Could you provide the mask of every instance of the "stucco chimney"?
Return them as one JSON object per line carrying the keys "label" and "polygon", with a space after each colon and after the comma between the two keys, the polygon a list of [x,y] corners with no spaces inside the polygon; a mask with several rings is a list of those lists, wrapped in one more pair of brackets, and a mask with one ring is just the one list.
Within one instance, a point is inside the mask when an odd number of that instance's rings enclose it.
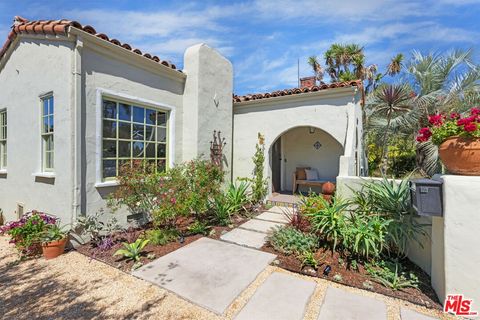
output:
{"label": "stucco chimney", "polygon": [[312,76],[308,77],[300,78],[300,88],[311,87],[315,86],[316,84],[316,78],[315,76]]}

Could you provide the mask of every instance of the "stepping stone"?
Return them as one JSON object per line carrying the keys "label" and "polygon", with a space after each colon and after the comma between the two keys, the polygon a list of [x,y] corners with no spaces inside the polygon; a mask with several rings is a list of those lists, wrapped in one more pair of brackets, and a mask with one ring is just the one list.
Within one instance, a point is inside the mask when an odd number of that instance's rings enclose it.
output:
{"label": "stepping stone", "polygon": [[269,212],[263,212],[263,213],[255,217],[255,219],[257,219],[275,222],[282,223],[289,223],[290,221],[289,216],[286,215],[288,214],[284,214]]}
{"label": "stepping stone", "polygon": [[327,290],[326,295],[319,314],[318,320],[331,320],[335,319],[342,320],[362,320],[366,319],[373,320],[383,320],[387,319],[387,309],[384,302],[365,296],[340,289],[329,287]]}
{"label": "stepping stone", "polygon": [[248,221],[239,226],[239,228],[256,231],[260,232],[267,233],[274,230],[275,229],[284,225],[283,223],[279,223],[260,220],[252,219]]}
{"label": "stepping stone", "polygon": [[267,279],[257,290],[250,300],[234,319],[237,320],[290,320],[303,319],[306,307],[310,298],[314,291],[316,286],[315,282],[302,279],[286,274],[274,272]]}
{"label": "stepping stone", "polygon": [[404,320],[438,320],[438,318],[432,317],[416,312],[416,311],[401,307],[401,319]]}
{"label": "stepping stone", "polygon": [[222,314],[238,295],[248,287],[255,279],[276,257],[275,255],[204,237],[158,259],[132,272],[133,275],[169,290],[190,301],[206,308],[218,314]]}
{"label": "stepping stone", "polygon": [[243,229],[236,228],[225,234],[220,237],[222,240],[240,245],[254,248],[259,249],[265,244],[266,240],[266,234],[254,231],[247,230]]}
{"label": "stepping stone", "polygon": [[285,207],[275,206],[271,208],[266,211],[271,212],[283,214],[287,213],[288,214],[293,214],[293,209],[290,207]]}

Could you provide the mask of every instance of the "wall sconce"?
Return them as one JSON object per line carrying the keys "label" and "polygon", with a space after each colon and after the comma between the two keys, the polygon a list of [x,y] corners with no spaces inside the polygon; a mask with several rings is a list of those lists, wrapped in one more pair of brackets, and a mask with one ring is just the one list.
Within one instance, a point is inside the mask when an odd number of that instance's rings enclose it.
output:
{"label": "wall sconce", "polygon": [[315,132],[315,128],[313,127],[309,127],[309,132],[310,134],[314,134]]}

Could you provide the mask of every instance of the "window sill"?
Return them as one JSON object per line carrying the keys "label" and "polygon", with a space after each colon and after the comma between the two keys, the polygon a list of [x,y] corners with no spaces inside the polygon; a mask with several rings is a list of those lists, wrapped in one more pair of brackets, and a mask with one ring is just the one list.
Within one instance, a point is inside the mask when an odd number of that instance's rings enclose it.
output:
{"label": "window sill", "polygon": [[0,172],[0,176],[6,176],[7,174],[7,169],[1,169]]}
{"label": "window sill", "polygon": [[34,173],[33,176],[37,178],[44,178],[51,179],[55,179],[56,175],[54,172],[40,172],[38,173]]}
{"label": "window sill", "polygon": [[110,181],[99,182],[97,183],[95,185],[96,188],[111,187],[119,186],[120,184],[118,180],[112,180]]}

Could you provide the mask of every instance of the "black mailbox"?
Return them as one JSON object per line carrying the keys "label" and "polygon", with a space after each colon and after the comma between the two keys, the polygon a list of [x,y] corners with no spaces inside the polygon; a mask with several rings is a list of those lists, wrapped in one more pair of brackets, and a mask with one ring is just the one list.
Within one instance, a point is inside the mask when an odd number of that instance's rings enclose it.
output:
{"label": "black mailbox", "polygon": [[411,180],[410,184],[411,204],[418,214],[422,216],[443,216],[443,206],[442,183],[438,181],[429,179],[417,179],[415,180]]}

